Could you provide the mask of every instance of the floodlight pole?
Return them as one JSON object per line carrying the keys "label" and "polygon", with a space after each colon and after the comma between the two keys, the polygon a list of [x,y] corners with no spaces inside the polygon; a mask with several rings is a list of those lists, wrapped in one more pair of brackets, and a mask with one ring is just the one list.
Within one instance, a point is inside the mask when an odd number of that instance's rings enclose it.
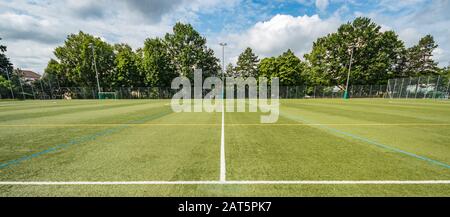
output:
{"label": "floodlight pole", "polygon": [[1,69],[5,71],[7,76],[8,81],[10,81],[11,82],[9,86],[9,87],[11,94],[13,100],[15,98],[14,95],[12,87],[12,83],[10,79],[8,70],[6,67],[6,70],[2,68]]}
{"label": "floodlight pole", "polygon": [[222,78],[224,78],[225,72],[225,66],[224,55],[224,50],[226,45],[227,47],[227,43],[219,43],[220,46],[222,46]]}
{"label": "floodlight pole", "polygon": [[[18,80],[19,78],[19,83],[21,87],[23,99],[25,100],[24,90],[23,87],[22,80],[20,75],[19,73],[19,77]],[[21,71],[18,72],[21,72],[22,76],[23,75]]]}
{"label": "floodlight pole", "polygon": [[347,77],[346,85],[344,95],[344,99],[349,99],[348,87],[349,83],[351,69],[353,58],[353,54],[354,46],[352,45],[350,52],[350,59],[348,72]]}
{"label": "floodlight pole", "polygon": [[93,60],[94,68],[96,73],[96,77],[98,92],[100,92],[101,91],[99,81],[99,77],[96,64],[95,53],[95,47],[93,43],[90,43],[89,46],[90,46],[92,50]]}
{"label": "floodlight pole", "polygon": [[225,46],[227,46],[227,43],[219,43],[220,46],[222,46],[222,81],[223,85],[222,90],[222,100],[224,97],[224,91],[225,85],[224,87],[225,79],[225,67],[224,52]]}
{"label": "floodlight pole", "polygon": [[349,81],[350,77],[351,69],[353,58],[354,49],[362,46],[361,43],[361,38],[358,38],[356,42],[352,43],[350,46],[350,59],[348,72],[347,77],[346,85],[344,95],[344,99],[349,99],[349,94],[348,89]]}

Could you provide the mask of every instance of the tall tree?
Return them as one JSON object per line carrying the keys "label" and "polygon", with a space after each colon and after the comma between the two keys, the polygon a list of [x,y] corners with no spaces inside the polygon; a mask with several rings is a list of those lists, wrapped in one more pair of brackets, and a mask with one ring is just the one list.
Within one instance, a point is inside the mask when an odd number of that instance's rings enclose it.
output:
{"label": "tall tree", "polygon": [[51,83],[52,85],[56,85],[59,87],[70,87],[75,85],[76,86],[73,82],[69,81],[66,74],[64,69],[61,64],[57,61],[53,59],[52,59],[48,62],[47,66],[44,71],[44,74],[41,79],[46,83]]}
{"label": "tall tree", "polygon": [[11,83],[11,82],[2,76],[0,74],[0,88],[3,89],[5,89],[0,91],[5,92],[5,94],[9,94],[8,90],[6,90],[6,89],[10,87]]}
{"label": "tall tree", "polygon": [[[95,62],[98,72],[101,87],[111,87],[114,83],[114,73],[113,73],[115,62],[114,47],[98,38],[80,31],[78,34],[72,34],[68,36],[63,46],[57,47],[54,52],[59,64],[69,80],[79,86],[85,86],[96,87],[96,76],[94,64],[94,59],[95,57]],[[94,50],[90,45],[94,45]]]}
{"label": "tall tree", "polygon": [[[9,59],[6,55],[5,52],[7,51],[7,47],[4,45],[0,44],[0,76],[2,76],[5,78],[7,78],[6,74],[6,70],[8,70],[8,72],[11,72],[13,70],[13,66]],[[0,39],[1,41],[1,37]]]}
{"label": "tall tree", "polygon": [[279,72],[279,67],[278,62],[276,57],[269,57],[267,58],[263,58],[258,65],[258,70],[260,78],[261,77],[265,77],[269,79],[269,80],[273,77],[277,77]]}
{"label": "tall tree", "polygon": [[302,63],[300,59],[296,56],[294,54],[291,50],[288,50],[279,56],[277,61],[278,63],[279,70],[278,71],[278,76],[280,80],[280,85],[287,86],[292,86],[302,84],[304,83],[304,79],[302,78],[302,74],[304,70],[304,63]]}
{"label": "tall tree", "polygon": [[312,80],[327,85],[344,85],[347,78],[348,69],[351,56],[352,56],[351,83],[356,84],[361,84],[384,83],[390,78],[397,77],[400,70],[401,55],[404,48],[403,44],[395,33],[391,31],[382,32],[380,26],[373,22],[368,18],[359,17],[352,22],[341,25],[336,33],[332,33],[324,37],[318,39],[313,44],[312,52],[304,56],[308,63],[310,76],[313,76]]}
{"label": "tall tree", "polygon": [[220,70],[219,61],[214,55],[214,51],[206,46],[206,39],[203,37],[189,24],[176,23],[173,28],[173,33],[167,33],[164,39],[171,62],[174,66],[177,72],[182,75],[193,78],[194,69],[202,69],[205,76],[217,75]]}
{"label": "tall tree", "polygon": [[129,45],[125,44],[114,44],[115,56],[115,69],[114,82],[113,87],[135,87],[143,85],[142,79],[139,70],[139,65],[140,61],[137,55]]}
{"label": "tall tree", "polygon": [[262,59],[258,67],[259,72],[259,76],[263,76],[269,79],[273,77],[278,77],[280,82],[280,86],[289,86],[300,85],[305,83],[305,79],[302,77],[305,72],[305,65],[290,49],[285,52],[278,57],[274,57],[266,58]]}
{"label": "tall tree", "polygon": [[1,94],[3,95],[7,95],[11,97],[12,97],[11,90],[11,89],[17,94],[22,91],[21,90],[20,86],[21,84],[21,75],[22,74],[18,73],[18,70],[14,70],[13,65],[8,58],[5,53],[7,51],[7,47],[4,45],[0,45],[0,87],[3,87],[3,90],[1,90]]}
{"label": "tall tree", "polygon": [[236,77],[235,70],[234,66],[230,63],[226,66],[225,73],[225,75],[229,77]]}
{"label": "tall tree", "polygon": [[435,42],[433,37],[431,35],[427,35],[419,40],[418,44],[408,49],[407,56],[407,70],[409,75],[412,76],[431,75],[435,75],[438,73],[439,69],[436,62],[432,59],[433,55],[433,51],[439,46]]}
{"label": "tall tree", "polygon": [[178,75],[172,62],[169,55],[166,44],[165,45],[164,41],[158,38],[152,39],[146,39],[144,43],[144,47],[141,51],[141,56],[142,60],[141,65],[141,70],[143,74],[145,85],[151,86],[166,87],[170,87],[171,82],[173,78],[177,77]]}
{"label": "tall tree", "polygon": [[259,61],[258,57],[255,55],[250,47],[248,47],[239,55],[235,70],[237,75],[245,78],[248,77],[257,77],[258,75],[258,68],[257,68]]}

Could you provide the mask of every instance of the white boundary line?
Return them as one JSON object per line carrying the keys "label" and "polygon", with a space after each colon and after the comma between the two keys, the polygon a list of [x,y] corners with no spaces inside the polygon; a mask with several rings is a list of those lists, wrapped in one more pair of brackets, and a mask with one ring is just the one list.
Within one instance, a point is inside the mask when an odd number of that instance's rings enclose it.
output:
{"label": "white boundary line", "polygon": [[222,96],[222,115],[221,134],[221,139],[220,158],[220,182],[225,182],[226,180],[226,169],[225,150],[225,128],[224,124],[225,120],[224,121],[225,110],[224,103],[224,99]]}
{"label": "white boundary line", "polygon": [[249,180],[247,181],[1,181],[0,185],[282,185],[286,184],[291,185],[409,185],[416,184],[420,185],[439,184],[450,184],[450,180],[314,180],[294,181],[296,180],[288,181],[253,181]]}
{"label": "white boundary line", "polygon": [[[130,123],[115,123],[93,124],[79,124],[73,123],[75,124],[0,124],[0,127],[99,127],[122,126],[131,126],[135,127],[144,126],[218,126],[222,124],[204,123],[140,123],[136,124]],[[233,123],[229,123],[228,126],[269,126],[267,127],[276,126],[450,126],[450,123],[284,123],[272,124],[250,123],[243,123],[239,124]]]}

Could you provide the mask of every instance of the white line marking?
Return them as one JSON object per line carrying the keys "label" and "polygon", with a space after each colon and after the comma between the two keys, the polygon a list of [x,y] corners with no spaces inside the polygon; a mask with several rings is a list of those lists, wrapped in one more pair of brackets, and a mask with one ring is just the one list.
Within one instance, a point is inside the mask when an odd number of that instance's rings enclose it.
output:
{"label": "white line marking", "polygon": [[301,181],[297,180],[273,181],[253,181],[250,180],[246,181],[1,181],[0,185],[224,185],[282,185],[286,184],[291,185],[386,185],[384,184],[397,185],[424,184],[426,185],[431,184],[450,184],[450,180],[309,180],[311,181],[305,180]]}
{"label": "white line marking", "polygon": [[[100,127],[123,126],[143,127],[150,126],[219,126],[222,124],[214,123],[105,123],[101,124],[0,124],[0,127]],[[274,124],[252,123],[230,123],[226,126],[265,126],[269,127],[274,126],[450,126],[450,123],[280,123]]]}
{"label": "white line marking", "polygon": [[223,97],[222,99],[222,118],[221,135],[221,139],[220,158],[220,182],[225,182],[226,180],[226,170],[225,153],[225,138],[224,116],[225,112],[224,103],[225,103]]}

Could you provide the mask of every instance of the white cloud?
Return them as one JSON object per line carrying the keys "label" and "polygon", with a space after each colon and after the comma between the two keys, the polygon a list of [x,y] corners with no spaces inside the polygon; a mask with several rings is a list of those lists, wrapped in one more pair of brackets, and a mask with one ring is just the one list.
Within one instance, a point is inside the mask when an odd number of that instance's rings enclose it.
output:
{"label": "white cloud", "polygon": [[315,2],[315,6],[321,11],[325,11],[327,8],[329,4],[328,0],[316,0]]}
{"label": "white cloud", "polygon": [[[430,33],[434,38],[439,47],[434,54],[433,59],[439,62],[439,66],[447,66],[450,62],[450,37],[448,37],[450,34],[450,12],[450,1],[446,0],[434,0],[425,2],[424,0],[412,0],[410,1],[405,1],[391,2],[392,6],[387,6],[388,2],[382,0],[381,10],[372,12],[369,16],[377,23],[395,31],[404,42],[407,47],[417,44],[420,38]],[[387,9],[400,12],[398,13],[383,13]]]}
{"label": "white cloud", "polygon": [[[281,14],[272,15],[273,3],[259,4],[249,1],[234,0],[223,2],[219,0],[172,0],[164,2],[160,0],[148,0],[140,12],[131,8],[140,6],[141,1],[128,2],[103,0],[93,1],[84,0],[42,1],[31,2],[27,0],[0,1],[0,31],[1,43],[8,45],[8,55],[16,67],[31,69],[42,73],[49,59],[53,56],[52,49],[62,44],[68,34],[81,30],[105,39],[110,43],[125,42],[136,48],[141,46],[146,37],[163,36],[166,32],[170,32],[175,21],[189,22],[204,27],[201,33],[207,36],[208,45],[215,50],[216,56],[221,57],[221,49],[218,43],[224,41],[228,43],[226,54],[228,60],[234,62],[239,54],[248,46],[253,48],[256,54],[262,57],[278,55],[290,48],[300,57],[310,51],[312,44],[317,38],[336,31],[339,25],[359,15],[371,17],[386,30],[392,29],[398,33],[401,39],[405,41],[407,46],[414,45],[423,35],[432,34],[439,45],[434,57],[443,66],[450,62],[450,27],[450,0],[432,0],[428,3],[423,0],[388,1],[382,0],[372,4],[374,8],[362,10],[363,1],[335,0],[296,0],[305,8],[315,8],[320,15],[310,15],[294,16]],[[229,16],[221,17],[223,24],[210,23],[199,18],[203,15],[220,16],[225,10]],[[221,30],[211,29],[209,25],[223,25]],[[146,14],[145,7],[151,8],[152,15]],[[355,12],[355,7],[363,12]],[[336,7],[333,12],[331,4]]]}
{"label": "white cloud", "polygon": [[409,47],[412,46],[418,42],[421,37],[421,34],[414,28],[407,28],[400,30],[398,33],[399,37],[405,42],[405,45]]}
{"label": "white cloud", "polygon": [[[34,70],[42,74],[49,59],[53,57],[52,50],[62,44],[68,34],[75,33],[81,30],[104,39],[110,43],[129,43],[134,49],[142,46],[144,40],[149,37],[163,36],[166,32],[170,32],[174,23],[180,21],[194,23],[198,20],[197,12],[208,13],[213,13],[217,10],[235,5],[239,0],[228,1],[224,3],[218,0],[177,0],[165,1],[157,0],[137,1],[114,1],[100,0],[96,1],[82,0],[48,1],[40,1],[32,2],[25,0],[17,0],[13,1],[0,1],[0,31],[1,43],[8,47],[8,54],[15,67]],[[135,10],[141,6],[141,10]]]}
{"label": "white cloud", "polygon": [[[280,54],[288,49],[290,49],[295,52],[297,56],[302,57],[305,53],[310,51],[312,44],[316,39],[336,30],[338,26],[341,22],[336,18],[322,19],[317,15],[308,16],[308,15],[294,17],[290,15],[283,15],[279,14],[272,17],[270,20],[262,22],[258,22],[247,30],[241,33],[230,34],[221,37],[222,40],[229,42],[227,57],[229,61],[234,63],[237,59],[237,56],[247,47],[251,47],[258,56],[263,57],[274,56]],[[216,46],[216,52],[220,52],[220,47]]]}
{"label": "white cloud", "polygon": [[[49,57],[53,55],[52,54],[54,47],[53,45],[43,44],[39,42],[31,41],[28,40],[24,41],[16,41],[8,43],[8,50],[6,54],[13,60],[14,66],[23,69],[31,69],[36,70],[41,68],[42,66],[47,64],[50,59]],[[41,70],[36,72],[42,72]]]}

